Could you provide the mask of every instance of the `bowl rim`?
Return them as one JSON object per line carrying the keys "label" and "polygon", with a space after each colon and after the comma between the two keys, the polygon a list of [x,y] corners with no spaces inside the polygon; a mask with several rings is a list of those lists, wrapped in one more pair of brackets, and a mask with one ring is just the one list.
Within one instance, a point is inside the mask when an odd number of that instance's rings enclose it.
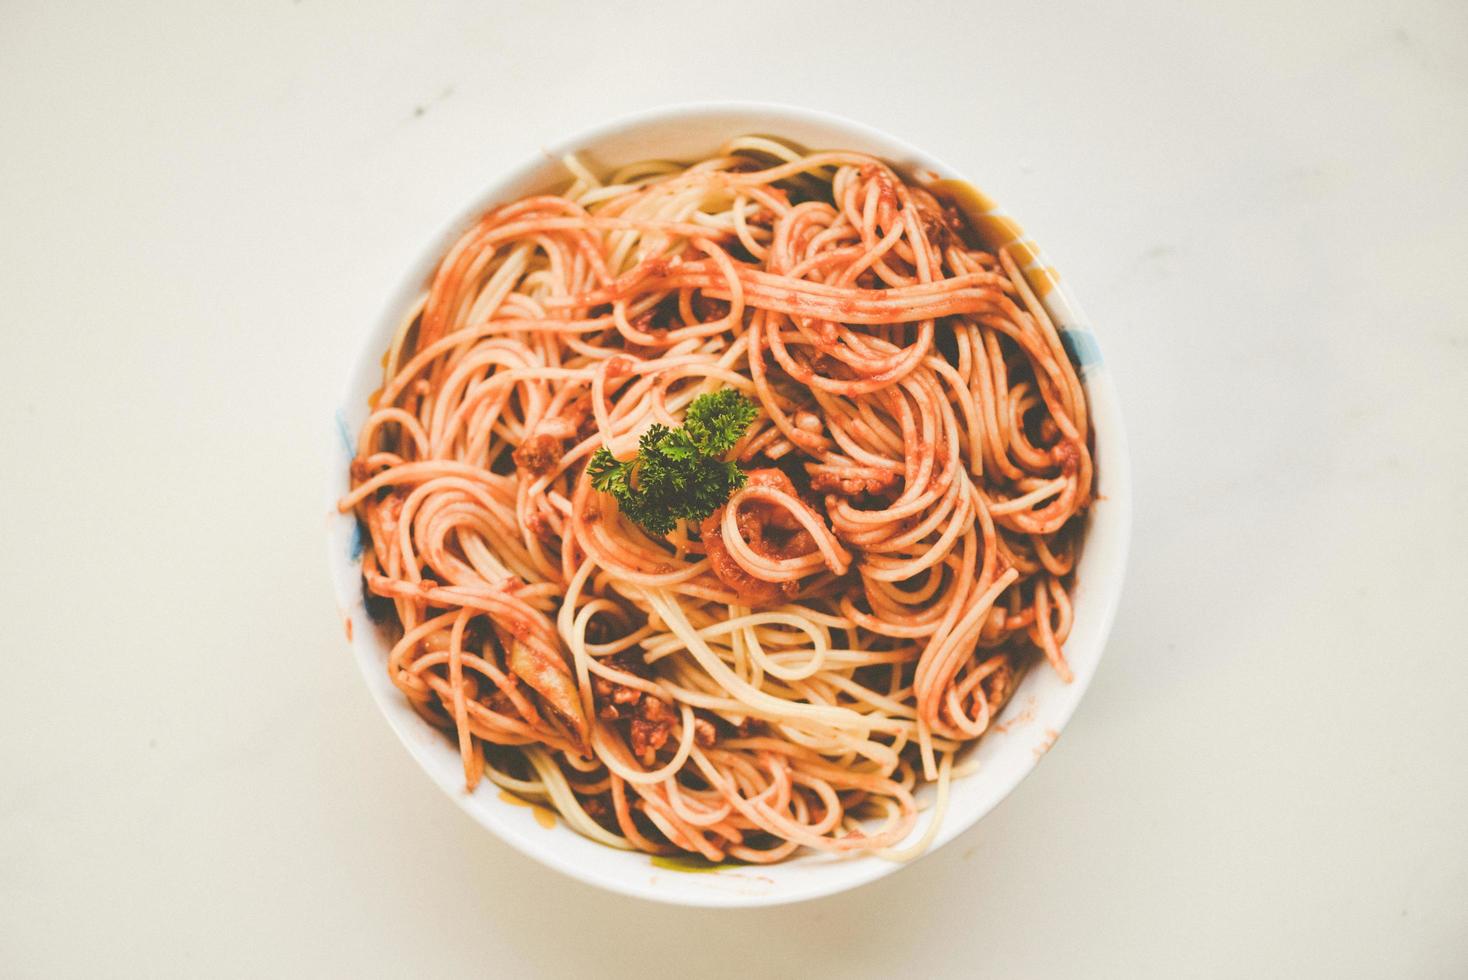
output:
{"label": "bowl rim", "polygon": [[[528,857],[580,881],[627,896],[687,907],[764,907],[810,900],[866,885],[929,856],[977,823],[1010,795],[1041,761],[1041,751],[1015,772],[999,778],[992,803],[966,814],[949,809],[933,842],[919,857],[901,863],[872,856],[849,857],[841,862],[861,869],[841,880],[800,883],[762,893],[656,888],[643,876],[613,873],[574,862],[549,840],[557,835],[534,836],[510,821],[494,819],[473,804],[474,797],[437,776],[428,758],[448,749],[424,741],[386,700],[389,695],[372,678],[382,670],[380,644],[371,641],[372,629],[352,629],[354,606],[361,606],[360,562],[343,556],[354,541],[356,521],[336,511],[336,502],[345,490],[342,467],[334,465],[327,472],[327,555],[338,605],[358,667],[380,713],[421,770],[473,820]],[[768,134],[778,135],[781,124],[823,126],[902,150],[908,158],[947,178],[971,183],[965,172],[883,129],[828,111],[769,101],[718,100],[664,104],[626,114],[573,133],[496,175],[429,238],[390,288],[372,327],[362,331],[362,341],[349,363],[331,426],[332,458],[355,445],[355,432],[349,431],[343,414],[352,400],[355,376],[365,359],[377,363],[376,338],[386,320],[396,325],[404,308],[423,289],[422,267],[432,268],[485,200],[493,200],[497,189],[525,180],[565,153],[589,149],[638,126],[753,115],[768,121]],[[1072,718],[1105,651],[1120,600],[1130,548],[1132,516],[1131,465],[1121,413],[1110,370],[1089,371],[1082,381],[1094,416],[1106,415],[1105,436],[1108,448],[1104,469],[1106,518],[1112,529],[1112,555],[1096,595],[1088,601],[1098,608],[1093,667],[1067,686],[1068,696],[1050,717],[1056,736]],[[1057,280],[1053,290],[1074,321],[1091,325],[1065,283]],[[1042,248],[1034,247],[1037,257],[1047,257]]]}

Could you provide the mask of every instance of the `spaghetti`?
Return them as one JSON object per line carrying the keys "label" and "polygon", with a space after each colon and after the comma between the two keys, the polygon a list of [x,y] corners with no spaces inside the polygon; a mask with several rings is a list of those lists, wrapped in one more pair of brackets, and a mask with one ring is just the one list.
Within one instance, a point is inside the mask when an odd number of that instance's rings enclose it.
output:
{"label": "spaghetti", "polygon": [[[874,158],[851,152],[800,153],[773,140],[743,137],[693,165],[649,161],[597,179],[572,157],[569,188],[493,208],[451,247],[386,351],[384,384],[359,435],[350,492],[339,504],[365,527],[364,584],[373,608],[399,632],[386,669],[419,714],[456,738],[470,790],[483,778],[557,810],[573,829],[613,847],[755,862],[776,862],[801,849],[894,855],[918,825],[917,784],[936,779],[940,811],[956,752],[985,733],[1032,660],[1071,678],[1062,649],[1072,623],[1067,587],[1093,479],[1086,397],[1054,326],[1007,251],[986,252],[955,208]],[[696,397],[730,388],[757,402],[758,414],[726,456],[744,470],[743,484],[704,520],[679,520],[665,537],[644,531],[588,479],[587,462],[601,448],[627,461],[650,425],[679,426]],[[941,811],[909,851],[932,840]]]}

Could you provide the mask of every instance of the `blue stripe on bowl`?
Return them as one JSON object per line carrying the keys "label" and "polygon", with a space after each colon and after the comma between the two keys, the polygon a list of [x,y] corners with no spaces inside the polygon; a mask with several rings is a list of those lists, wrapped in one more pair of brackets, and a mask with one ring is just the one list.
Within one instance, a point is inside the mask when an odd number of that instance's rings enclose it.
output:
{"label": "blue stripe on bowl", "polygon": [[[342,465],[350,465],[350,461],[355,457],[355,444],[342,411],[338,409],[335,418],[344,456],[344,461]],[[354,519],[349,547],[350,561],[359,562],[364,551],[365,546],[361,524]]]}
{"label": "blue stripe on bowl", "polygon": [[348,459],[355,457],[355,443],[342,411],[339,408],[335,414],[335,418],[342,447]]}
{"label": "blue stripe on bowl", "polygon": [[1065,328],[1060,331],[1060,339],[1072,361],[1083,376],[1089,367],[1098,366],[1102,363],[1102,356],[1094,334],[1087,329]]}

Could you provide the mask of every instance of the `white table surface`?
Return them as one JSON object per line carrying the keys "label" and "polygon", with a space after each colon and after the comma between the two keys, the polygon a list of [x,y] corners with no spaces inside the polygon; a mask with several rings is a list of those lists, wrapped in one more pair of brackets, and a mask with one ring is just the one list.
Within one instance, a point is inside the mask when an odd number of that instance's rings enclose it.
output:
{"label": "white table surface", "polygon": [[[946,4],[745,2],[661,7],[649,2],[376,5],[283,1],[167,5],[7,3],[0,7],[0,646],[0,976],[1202,976],[1460,977],[1468,975],[1468,503],[1468,8],[1461,3],[1136,3]],[[350,353],[410,256],[496,172],[570,131],[655,103],[731,96],[802,102],[884,126],[968,170],[1047,246],[1096,324],[1127,409],[1137,488],[1131,571],[1105,664],[1073,723],[1041,767],[995,813],[935,857],[860,891],[800,906],[741,913],[673,909],[605,894],[541,868],[481,830],[427,782],[376,714],[342,640],[322,553],[328,417]]]}

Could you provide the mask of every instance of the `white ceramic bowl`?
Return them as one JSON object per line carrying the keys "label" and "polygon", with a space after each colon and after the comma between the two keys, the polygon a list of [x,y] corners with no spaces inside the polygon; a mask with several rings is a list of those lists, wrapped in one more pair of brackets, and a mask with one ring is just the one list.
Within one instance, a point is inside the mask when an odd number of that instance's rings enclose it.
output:
{"label": "white ceramic bowl", "polygon": [[[401,317],[420,292],[442,254],[472,219],[489,206],[566,183],[560,155],[574,151],[597,172],[645,158],[692,159],[707,155],[732,136],[753,133],[787,139],[810,149],[850,149],[878,155],[918,179],[959,178],[957,171],[907,143],[865,125],[821,112],[774,104],[720,103],[662,108],[627,117],[570,138],[493,181],[427,246],[393,292],[376,324],[364,332],[336,418],[328,496],[331,505],[329,558],[345,629],[366,683],[388,722],[432,780],[479,823],[531,857],[579,879],[621,893],[671,903],[700,906],[759,906],[798,901],[840,892],[891,873],[902,865],[872,857],[838,858],[809,854],[776,866],[737,868],[692,873],[654,863],[647,855],[611,849],[581,837],[545,812],[508,800],[487,780],[473,794],[465,793],[458,747],[419,718],[390,681],[384,668],[391,640],[366,616],[361,589],[358,532],[353,516],[336,514],[334,504],[346,491],[355,435],[368,413],[368,395],[381,384],[380,357]],[[1075,581],[1073,631],[1064,649],[1076,677],[1067,685],[1048,669],[1031,670],[1000,719],[1002,729],[989,732],[977,746],[978,770],[953,784],[949,809],[930,854],[968,828],[998,804],[1037,763],[1069,719],[1097,668],[1121,590],[1130,526],[1130,472],[1121,419],[1111,381],[1085,318],[1033,243],[1023,239],[1034,257],[1031,276],[1082,368],[1094,425],[1098,497],[1090,513]],[[1024,236],[1018,226],[979,194],[969,200],[986,232],[1006,241]]]}

